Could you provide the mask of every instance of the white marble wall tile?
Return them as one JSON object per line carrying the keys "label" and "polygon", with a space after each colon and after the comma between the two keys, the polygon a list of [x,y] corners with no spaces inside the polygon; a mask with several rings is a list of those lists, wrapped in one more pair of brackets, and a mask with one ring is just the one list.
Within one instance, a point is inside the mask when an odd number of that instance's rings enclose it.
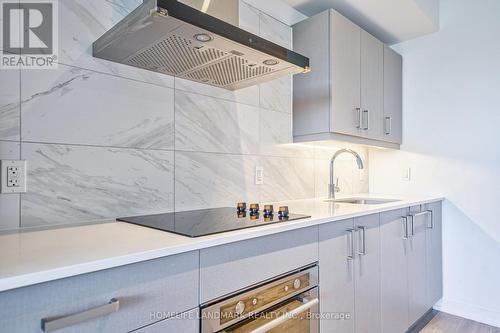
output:
{"label": "white marble wall tile", "polygon": [[142,2],[137,0],[65,0],[59,2],[59,48],[60,52],[58,62],[63,64],[85,68],[152,83],[169,87],[173,87],[174,82],[174,78],[170,76],[136,68],[92,57],[92,43],[96,40],[138,6]]}
{"label": "white marble wall tile", "polygon": [[[292,113],[292,76],[289,75],[278,79],[264,83],[260,85],[260,106],[267,109],[288,113]],[[288,49],[292,49],[292,31],[289,26],[275,19],[264,13],[260,13],[260,36]]]}
{"label": "white marble wall tile", "polygon": [[[20,194],[0,194],[0,230],[18,229],[20,220],[19,218]],[[5,159],[12,159],[16,160],[20,158],[20,143],[14,142],[0,141],[0,160]]]}
{"label": "white marble wall tile", "polygon": [[259,162],[259,158],[251,156],[186,152],[176,152],[175,163],[176,167],[175,186],[175,206],[177,211],[215,207],[234,207],[238,201],[252,202],[259,202],[259,187],[254,184],[254,171]]}
{"label": "white marble wall tile", "polygon": [[314,197],[314,160],[310,159],[273,157],[261,157],[261,164],[264,168],[264,185],[261,185],[261,202],[294,199],[310,198]]}
{"label": "white marble wall tile", "polygon": [[23,227],[71,223],[123,216],[158,213],[172,211],[174,206],[174,189],[173,152],[76,146],[33,144],[22,143],[22,158],[29,160],[28,177],[28,193],[22,196],[21,222]]}
{"label": "white marble wall tile", "polygon": [[2,69],[0,72],[0,139],[7,140],[20,140],[20,74],[19,70],[8,70]]}
{"label": "white marble wall tile", "polygon": [[175,106],[175,136],[176,150],[182,150],[210,152],[257,154],[259,150],[259,109],[245,104],[241,104],[220,99],[188,93],[176,91]]}
{"label": "white marble wall tile", "polygon": [[259,86],[253,86],[233,91],[228,90],[192,81],[185,79],[179,78],[175,78],[175,86],[176,90],[180,90],[218,98],[236,102],[255,106],[259,106]]}
{"label": "white marble wall tile", "polygon": [[73,67],[60,65],[58,70],[22,70],[22,137],[24,141],[95,145],[119,147],[166,149],[173,149],[174,139],[174,93],[172,89]]}
{"label": "white marble wall tile", "polygon": [[314,148],[302,145],[293,144],[292,125],[292,118],[291,114],[277,112],[265,109],[261,109],[260,123],[261,153],[262,155],[273,156],[296,157],[305,157],[314,158]]}
{"label": "white marble wall tile", "polygon": [[243,1],[239,0],[239,27],[247,31],[256,35],[260,35],[260,12],[259,10]]}

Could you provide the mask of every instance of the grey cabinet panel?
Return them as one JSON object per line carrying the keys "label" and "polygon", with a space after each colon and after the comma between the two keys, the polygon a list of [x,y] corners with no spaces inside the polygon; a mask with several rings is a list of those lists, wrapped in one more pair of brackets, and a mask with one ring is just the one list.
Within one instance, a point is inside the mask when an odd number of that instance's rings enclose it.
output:
{"label": "grey cabinet panel", "polygon": [[426,231],[427,241],[426,251],[427,261],[427,304],[428,308],[432,307],[443,297],[443,284],[442,261],[442,206],[441,202],[434,202],[436,203],[429,204],[424,207],[427,210],[431,210],[432,214],[428,215],[428,222]]}
{"label": "grey cabinet panel", "polygon": [[408,242],[405,238],[406,232],[405,220],[403,218],[406,214],[406,210],[402,209],[381,213],[380,217],[381,257],[381,331],[384,333],[400,333],[404,332],[408,329],[409,317],[409,312],[408,273],[407,268]]}
{"label": "grey cabinet panel", "polygon": [[[411,325],[427,312],[429,308],[427,298],[427,273],[426,250],[426,215],[418,215],[413,218],[410,224],[410,233],[408,259],[409,293],[409,326]],[[420,206],[410,208],[411,213],[420,213]]]}
{"label": "grey cabinet panel", "polygon": [[[354,333],[354,261],[348,257],[353,256],[354,246],[353,247],[354,238],[351,231],[354,227],[353,219],[320,225],[319,254],[320,264],[319,268],[320,294],[320,311],[325,317],[320,322],[320,332],[331,332]],[[332,314],[338,314],[340,317],[335,318]]]}
{"label": "grey cabinet panel", "polygon": [[378,40],[367,32],[361,31],[361,89],[362,127],[363,128],[362,135],[372,139],[376,139],[380,140],[384,138],[383,131],[383,77],[384,71],[383,67],[384,63],[383,58],[383,43]]}
{"label": "grey cabinet panel", "polygon": [[[330,72],[330,53],[328,49],[328,43],[324,42],[329,40],[330,32],[324,27],[329,25],[330,15],[329,11],[325,11],[315,16],[314,20],[304,20],[300,22],[294,27],[293,42],[295,51],[310,58],[310,66],[315,69],[306,75],[293,75],[294,82],[293,105],[293,131],[294,135],[306,135],[312,133],[325,133],[330,131],[330,81],[331,77]],[[315,38],[311,38],[311,32],[315,32]]]}
{"label": "grey cabinet panel", "polygon": [[174,317],[167,319],[161,321],[156,323],[137,330],[133,331],[133,333],[199,333],[199,325],[200,321],[198,316],[199,312],[198,308],[182,313]]}
{"label": "grey cabinet panel", "polygon": [[[356,257],[354,268],[355,282],[355,327],[357,333],[362,333],[366,332],[375,333],[380,332],[380,317],[381,313],[380,304],[380,241],[379,214],[360,217],[354,219],[354,224],[357,231],[357,237],[355,237],[356,249],[359,254]],[[365,228],[364,238],[362,228]]]}
{"label": "grey cabinet panel", "polygon": [[397,53],[388,46],[384,46],[384,117],[383,121],[384,131],[384,140],[401,144],[402,142],[402,83],[402,56]]}
{"label": "grey cabinet panel", "polygon": [[276,234],[201,250],[200,255],[200,288],[201,302],[203,303],[252,285],[315,262],[318,260],[318,227],[316,226]]}
{"label": "grey cabinet panel", "polygon": [[151,317],[151,313],[158,312],[179,313],[198,306],[199,264],[198,251],[178,255],[105,270],[17,289],[0,293],[0,326],[3,331],[11,333],[30,333],[41,332],[41,318],[63,317],[105,305],[113,298],[120,300],[120,310],[109,315],[86,321],[58,331],[62,333],[87,332],[126,332],[153,323],[158,320]]}
{"label": "grey cabinet panel", "polygon": [[330,14],[331,19],[330,26],[331,31],[330,40],[331,47],[330,54],[332,63],[331,74],[331,93],[333,106],[332,107],[330,121],[330,128],[332,132],[353,135],[359,135],[358,122],[358,113],[357,109],[361,107],[361,70],[360,66],[361,58],[361,38],[362,32],[360,28],[346,18],[331,9]]}

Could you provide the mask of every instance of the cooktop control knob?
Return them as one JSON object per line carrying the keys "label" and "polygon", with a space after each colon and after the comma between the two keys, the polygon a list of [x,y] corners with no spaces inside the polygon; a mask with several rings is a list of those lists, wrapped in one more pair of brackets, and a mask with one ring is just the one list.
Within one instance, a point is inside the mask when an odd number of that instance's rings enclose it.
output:
{"label": "cooktop control knob", "polygon": [[237,205],[237,211],[241,213],[241,212],[245,212],[246,210],[246,203],[244,202],[239,202]]}
{"label": "cooktop control knob", "polygon": [[264,205],[264,211],[263,209],[264,216],[268,216],[273,215],[274,211],[273,205]]}
{"label": "cooktop control knob", "polygon": [[240,301],[236,304],[235,309],[235,313],[238,315],[242,315],[245,309],[245,303],[242,301]]}
{"label": "cooktop control knob", "polygon": [[278,214],[280,218],[285,218],[289,216],[289,211],[288,206],[283,206],[279,207],[279,209]]}
{"label": "cooktop control knob", "polygon": [[301,283],[300,278],[299,280],[298,278],[294,280],[293,285],[294,289],[296,290],[300,288],[301,287]]}
{"label": "cooktop control knob", "polygon": [[250,212],[251,214],[255,214],[259,212],[259,204],[255,203],[256,204],[250,204]]}

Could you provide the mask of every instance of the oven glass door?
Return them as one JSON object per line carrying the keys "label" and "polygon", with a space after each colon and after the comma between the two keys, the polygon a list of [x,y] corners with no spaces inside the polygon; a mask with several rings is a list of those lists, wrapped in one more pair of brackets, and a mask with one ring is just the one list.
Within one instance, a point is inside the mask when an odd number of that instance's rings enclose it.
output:
{"label": "oven glass door", "polygon": [[269,309],[253,316],[240,323],[234,325],[222,331],[224,333],[280,333],[284,332],[291,333],[319,333],[318,320],[315,315],[318,313],[318,291],[316,287],[312,289],[292,298]]}

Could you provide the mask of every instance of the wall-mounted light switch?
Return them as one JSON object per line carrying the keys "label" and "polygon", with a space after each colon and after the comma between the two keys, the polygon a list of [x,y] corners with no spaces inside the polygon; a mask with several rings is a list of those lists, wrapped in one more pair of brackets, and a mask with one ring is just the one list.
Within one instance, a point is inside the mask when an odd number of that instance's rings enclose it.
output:
{"label": "wall-mounted light switch", "polygon": [[22,160],[2,160],[0,164],[1,172],[1,177],[0,181],[1,185],[1,193],[26,193],[26,161]]}
{"label": "wall-mounted light switch", "polygon": [[255,169],[255,183],[256,185],[260,185],[264,184],[264,168],[261,166],[256,166]]}

